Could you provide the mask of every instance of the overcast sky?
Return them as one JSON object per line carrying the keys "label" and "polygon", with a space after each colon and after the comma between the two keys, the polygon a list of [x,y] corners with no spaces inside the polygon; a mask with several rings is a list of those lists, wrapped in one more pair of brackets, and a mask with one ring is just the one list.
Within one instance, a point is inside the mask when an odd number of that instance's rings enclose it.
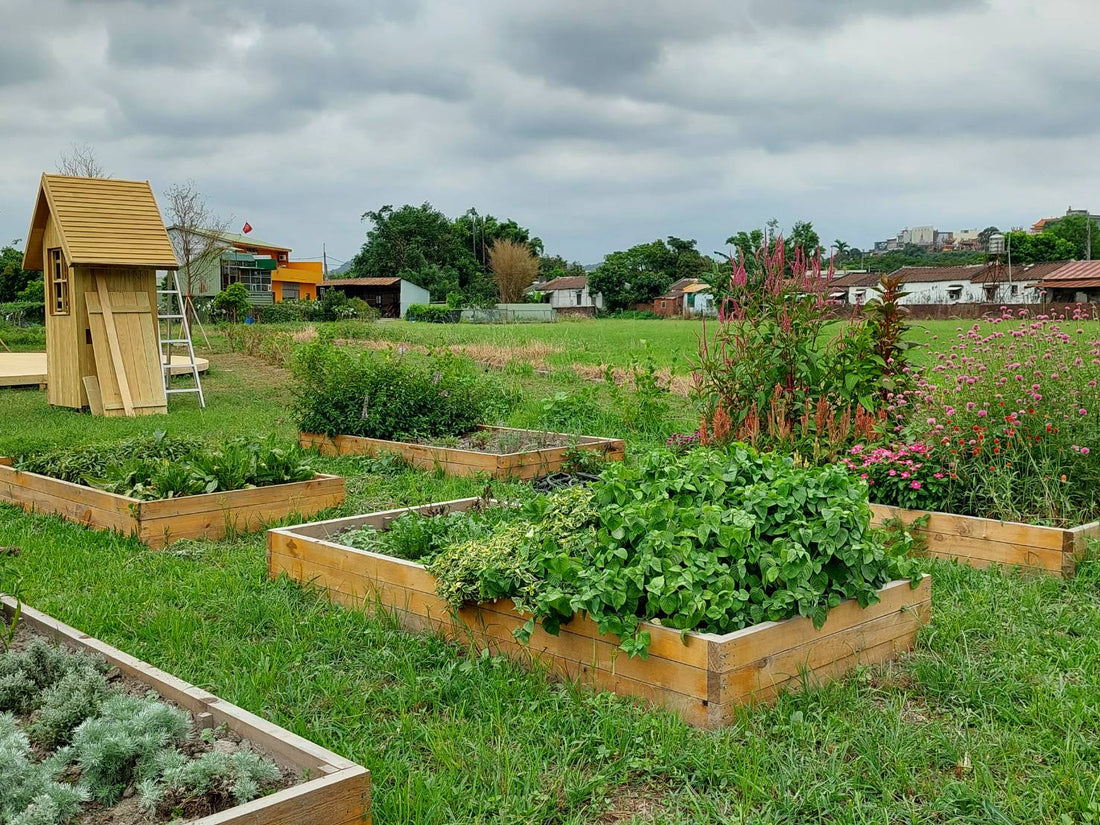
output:
{"label": "overcast sky", "polygon": [[220,214],[253,224],[255,236],[293,247],[296,256],[348,259],[363,242],[362,212],[382,205],[429,202],[453,217],[471,207],[528,225],[552,251],[589,264],[611,250],[671,234],[698,239],[702,251],[720,250],[727,235],[778,218],[783,225],[811,219],[826,244],[837,237],[862,248],[908,225],[933,224],[940,229],[1024,225],[1072,206],[1100,210],[1100,49],[1096,48],[1100,3],[1093,0],[689,0],[557,0],[553,2],[400,0],[0,0],[0,243],[25,236],[38,179],[74,141],[91,145],[114,178],[149,179],[158,195],[171,184],[191,177]]}

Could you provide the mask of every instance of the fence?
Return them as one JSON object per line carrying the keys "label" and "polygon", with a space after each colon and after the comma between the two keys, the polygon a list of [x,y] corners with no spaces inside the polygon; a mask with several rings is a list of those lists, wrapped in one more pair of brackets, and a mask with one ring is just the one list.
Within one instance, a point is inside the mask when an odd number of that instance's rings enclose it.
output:
{"label": "fence", "polygon": [[554,307],[547,304],[499,304],[491,308],[468,308],[462,310],[461,320],[476,323],[502,324],[511,323],[540,323],[553,322],[557,320],[557,313]]}

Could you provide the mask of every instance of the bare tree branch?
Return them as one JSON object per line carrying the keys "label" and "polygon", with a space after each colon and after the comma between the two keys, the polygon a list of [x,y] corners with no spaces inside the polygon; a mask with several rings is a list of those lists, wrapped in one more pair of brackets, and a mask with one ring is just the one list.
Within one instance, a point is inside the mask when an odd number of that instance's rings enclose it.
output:
{"label": "bare tree branch", "polygon": [[170,235],[180,264],[183,277],[181,286],[186,295],[194,296],[196,287],[201,294],[208,286],[203,280],[203,273],[197,271],[202,263],[229,245],[222,236],[229,226],[229,220],[223,219],[212,212],[193,181],[189,179],[183,183],[171,186],[165,193],[165,212],[168,219]]}
{"label": "bare tree branch", "polygon": [[101,178],[107,178],[111,177],[98,162],[93,147],[88,144],[80,144],[74,141],[70,151],[59,156],[57,171],[63,175],[80,177]]}

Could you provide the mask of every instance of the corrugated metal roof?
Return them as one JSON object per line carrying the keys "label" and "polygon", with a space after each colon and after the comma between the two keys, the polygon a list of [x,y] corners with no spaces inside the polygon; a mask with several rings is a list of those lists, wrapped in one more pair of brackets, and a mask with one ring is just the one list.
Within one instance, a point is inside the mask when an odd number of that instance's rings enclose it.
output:
{"label": "corrugated metal roof", "polygon": [[179,265],[148,181],[132,181],[43,174],[29,231],[23,268],[42,270],[42,238],[48,214],[52,214],[57,224],[66,258],[72,264],[92,264],[153,267],[161,269],[177,269]]}
{"label": "corrugated metal roof", "polygon": [[[1055,271],[1067,265],[1068,261],[1057,261],[1053,262],[1042,262],[1026,264],[1013,264],[1011,271],[1011,278],[1012,282],[1031,281],[1043,278]],[[987,266],[986,270],[979,276],[972,278],[972,283],[1008,283],[1010,273],[1007,263],[995,263]]]}
{"label": "corrugated metal roof", "polygon": [[320,286],[391,286],[399,284],[402,279],[398,277],[365,277],[361,278],[356,278],[334,279],[324,280],[320,282]]}
{"label": "corrugated metal roof", "polygon": [[539,291],[547,292],[561,290],[571,290],[582,289],[587,288],[588,278],[584,276],[568,276],[558,278],[550,281],[540,286]]}
{"label": "corrugated metal roof", "polygon": [[1052,280],[1040,281],[1034,285],[1040,288],[1053,289],[1081,289],[1100,288],[1100,277],[1090,278],[1059,280]]}
{"label": "corrugated metal roof", "polygon": [[[919,283],[957,281],[972,281],[983,273],[988,264],[978,264],[977,265],[944,267],[932,267],[906,266],[894,271],[891,275],[902,275],[902,283]],[[837,285],[846,286],[871,286],[877,284],[881,277],[882,273],[868,273],[850,278],[845,278]]]}
{"label": "corrugated metal roof", "polygon": [[1100,260],[1091,260],[1089,261],[1074,261],[1065,263],[1053,271],[1042,276],[1040,285],[1060,286],[1069,285],[1065,282],[1073,282],[1073,286],[1100,286]]}
{"label": "corrugated metal roof", "polygon": [[703,283],[697,283],[686,286],[683,290],[683,293],[690,294],[710,291],[711,289],[710,285]]}

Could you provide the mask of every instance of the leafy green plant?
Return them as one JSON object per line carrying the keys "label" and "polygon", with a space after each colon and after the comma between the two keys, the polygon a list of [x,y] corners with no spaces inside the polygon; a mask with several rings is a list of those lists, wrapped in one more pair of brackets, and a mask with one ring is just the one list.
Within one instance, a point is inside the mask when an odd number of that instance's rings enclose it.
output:
{"label": "leafy green plant", "polygon": [[0,713],[0,823],[7,825],[64,825],[79,813],[81,804],[89,798],[83,789],[57,780],[63,766],[55,760],[43,762],[36,761],[27,736],[20,730],[15,718],[10,713]]}
{"label": "leafy green plant", "polygon": [[467,360],[446,352],[421,360],[388,353],[356,352],[334,346],[331,342],[317,341],[302,348],[295,363],[295,413],[300,430],[331,435],[344,434],[391,440],[411,440],[464,435],[503,413],[512,402],[501,385]]}
{"label": "leafy green plant", "polygon": [[264,789],[273,786],[281,777],[279,769],[272,761],[252,752],[239,750],[229,754],[218,751],[209,751],[194,759],[189,759],[177,750],[163,751],[157,760],[155,775],[140,781],[138,788],[142,804],[148,811],[164,814],[186,808],[201,799],[214,809],[247,802],[259,796]]}
{"label": "leafy green plant", "polygon": [[446,546],[426,563],[439,582],[438,593],[452,604],[509,597],[532,616],[520,635],[527,639],[538,621],[551,634],[579,613],[590,615],[602,633],[619,636],[623,650],[644,657],[650,641],[642,623],[653,622],[681,630],[725,633],[758,623],[806,615],[820,628],[830,609],[851,598],[866,606],[878,600],[877,591],[894,578],[920,579],[920,566],[907,556],[912,537],[872,530],[866,486],[839,467],[797,467],[791,459],[735,445],[727,451],[699,449],[685,453],[653,452],[634,467],[612,463],[589,488],[575,487],[531,500],[522,507],[522,517],[492,535]]}
{"label": "leafy green plant", "polygon": [[406,310],[405,319],[412,322],[422,322],[444,324],[458,323],[461,317],[461,309],[453,308],[449,305],[445,306],[420,304],[412,304]]}
{"label": "leafy green plant", "polygon": [[234,322],[245,319],[251,311],[252,307],[249,290],[245,285],[238,282],[230,284],[215,296],[213,306],[215,312],[227,317]]}
{"label": "leafy green plant", "polygon": [[169,439],[161,433],[149,440],[141,439],[130,440],[117,446],[95,447],[27,456],[19,461],[19,468],[85,484],[114,493],[144,500],[160,499],[310,480],[314,474],[307,455],[297,447],[285,448],[271,438],[262,441],[249,438],[232,439],[215,448],[209,448],[196,441]]}

